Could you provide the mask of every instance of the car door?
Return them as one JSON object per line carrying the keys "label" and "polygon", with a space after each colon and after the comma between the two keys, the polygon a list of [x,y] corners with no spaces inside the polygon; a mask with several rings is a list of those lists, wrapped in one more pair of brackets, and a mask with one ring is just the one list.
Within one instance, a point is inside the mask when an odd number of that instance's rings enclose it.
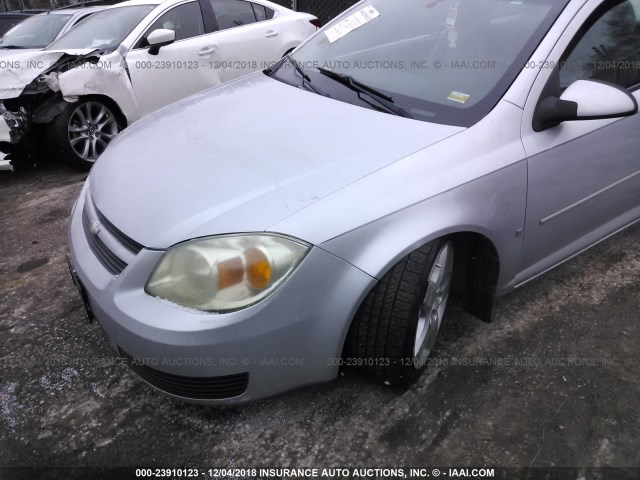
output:
{"label": "car door", "polygon": [[[199,3],[195,1],[189,1],[170,8],[162,13],[145,32],[128,53],[126,59],[132,85],[138,104],[139,113],[141,117],[163,106],[220,83],[218,75],[211,67],[210,62],[215,51],[214,44],[215,33],[206,33]],[[149,46],[146,37],[153,31],[160,28],[174,29],[176,35],[174,43],[161,47],[157,55],[149,54]]]}
{"label": "car door", "polygon": [[265,14],[265,8],[245,0],[210,0],[219,30],[215,38],[216,50],[213,67],[217,69],[222,80],[228,81],[254,71],[266,68],[279,60],[284,53],[282,29],[286,27],[286,23],[276,18],[271,19],[273,12],[269,8]]}
{"label": "car door", "polygon": [[640,3],[636,0],[591,1],[586,3],[568,27],[548,58],[549,68],[541,70],[527,100],[523,117],[522,138],[528,158],[528,185],[523,264],[516,283],[521,283],[543,272],[632,222],[640,216],[640,114],[625,118],[565,122],[543,131],[533,131],[533,120],[537,103],[553,90],[560,92],[577,79],[593,79],[614,83],[626,89],[640,100]]}

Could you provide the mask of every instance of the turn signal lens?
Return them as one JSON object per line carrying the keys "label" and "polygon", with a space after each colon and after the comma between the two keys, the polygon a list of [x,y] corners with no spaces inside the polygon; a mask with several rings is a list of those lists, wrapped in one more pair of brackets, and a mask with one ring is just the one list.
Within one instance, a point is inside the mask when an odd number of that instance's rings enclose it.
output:
{"label": "turn signal lens", "polygon": [[271,266],[267,257],[259,248],[250,248],[245,251],[247,278],[247,283],[254,289],[259,290],[267,288],[271,275]]}

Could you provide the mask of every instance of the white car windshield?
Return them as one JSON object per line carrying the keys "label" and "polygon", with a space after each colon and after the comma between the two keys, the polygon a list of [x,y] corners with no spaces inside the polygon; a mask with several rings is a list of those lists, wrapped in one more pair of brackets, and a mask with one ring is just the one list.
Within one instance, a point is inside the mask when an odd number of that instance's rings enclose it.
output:
{"label": "white car windshield", "polygon": [[[332,84],[353,80],[389,97],[411,117],[441,123],[465,126],[472,124],[493,108],[520,71],[525,67],[525,63],[566,4],[568,0],[531,0],[521,1],[499,0],[370,0],[360,3],[337,18],[291,55],[294,61],[312,80],[312,85],[322,88],[335,98],[360,104],[361,100],[352,92],[343,93]],[[327,73],[342,73],[342,78]],[[277,71],[276,77],[286,81]]]}
{"label": "white car windshield", "polygon": [[136,5],[124,7],[110,8],[96,13],[80,23],[76,27],[48,46],[46,50],[89,49],[114,50],[140,22],[144,17],[154,9],[157,5]]}
{"label": "white car windshield", "polygon": [[46,14],[33,16],[22,21],[7,32],[2,38],[0,44],[0,48],[14,48],[18,49],[39,48],[43,48],[50,44],[57,36],[71,18],[72,14]]}

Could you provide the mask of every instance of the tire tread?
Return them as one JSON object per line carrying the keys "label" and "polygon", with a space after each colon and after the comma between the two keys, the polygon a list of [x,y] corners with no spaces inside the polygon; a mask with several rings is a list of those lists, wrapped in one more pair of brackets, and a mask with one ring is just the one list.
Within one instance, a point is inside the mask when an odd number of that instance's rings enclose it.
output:
{"label": "tire tread", "polygon": [[[364,374],[392,388],[408,388],[417,378],[422,369],[415,370],[411,365],[402,364],[400,360],[413,358],[413,342],[415,334],[415,326],[411,319],[418,314],[418,309],[426,288],[426,280],[432,263],[444,240],[440,239],[429,243],[413,251],[394,265],[380,280],[366,297],[355,316],[350,329],[345,350],[349,357],[366,360],[359,370]],[[388,365],[376,364],[374,360],[388,359]]]}

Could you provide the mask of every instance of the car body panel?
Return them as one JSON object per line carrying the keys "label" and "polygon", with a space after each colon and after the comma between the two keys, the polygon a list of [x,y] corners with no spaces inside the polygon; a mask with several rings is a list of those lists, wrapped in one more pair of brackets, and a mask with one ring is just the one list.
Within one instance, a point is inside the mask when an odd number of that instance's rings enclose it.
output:
{"label": "car body panel", "polygon": [[[45,66],[48,67],[59,60],[66,53],[57,51],[36,51],[16,53],[14,50],[12,55],[5,56],[2,61],[5,63],[6,67],[0,76],[0,99],[14,98],[22,94],[26,86],[32,82],[42,73]],[[88,50],[73,52],[77,55],[88,53]]]}
{"label": "car body panel", "polygon": [[72,69],[58,75],[58,86],[65,100],[71,102],[77,101],[79,97],[89,95],[101,95],[109,98],[116,103],[127,120],[136,117],[139,110],[136,96],[132,88],[126,68],[126,64],[123,60],[122,53],[119,49],[109,54],[98,58],[96,66],[87,63],[80,67]]}
{"label": "car body panel", "polygon": [[[502,268],[498,288],[501,293],[512,287],[521,252],[522,239],[518,232],[524,228],[527,181],[526,157],[519,135],[522,110],[507,102],[501,102],[487,117],[469,129],[403,159],[351,186],[348,191],[341,191],[313,205],[269,229],[282,231],[319,245],[378,279],[402,257],[433,239],[455,232],[473,232],[488,237],[500,254]],[[364,204],[356,204],[345,197],[357,198],[361,195],[371,199]],[[341,213],[339,217],[334,214],[339,205],[351,204],[355,206]],[[311,223],[304,218],[320,219]]]}
{"label": "car body panel", "polygon": [[[640,148],[640,116],[567,122],[542,132],[534,132],[532,124],[537,101],[555,69],[545,68],[536,78],[525,106],[522,125],[522,141],[528,157],[528,170],[529,182],[527,215],[521,272],[515,282],[519,285],[533,278],[635,220],[640,202]],[[589,0],[572,19],[546,59],[550,65],[557,65],[581,27],[602,3],[598,0]],[[640,101],[640,89],[631,93]]]}
{"label": "car body panel", "polygon": [[[158,55],[150,55],[147,48],[134,49],[127,54],[127,61],[128,71],[131,78],[131,86],[138,103],[138,115],[143,116],[167,104],[203,90],[222,82],[219,71],[200,62],[209,59],[199,53],[215,48],[212,40],[215,34],[210,34],[175,42],[162,48]],[[182,68],[169,68],[160,72],[152,66],[158,62],[165,62],[169,65],[174,64],[182,65]],[[167,87],[172,85],[180,85],[179,89]],[[198,64],[198,68],[190,68]]]}
{"label": "car body panel", "polygon": [[[107,218],[113,215],[118,216],[118,228],[143,245],[155,248],[166,248],[185,239],[218,233],[264,230],[307,206],[357,180],[401,158],[463,130],[459,127],[426,124],[398,117],[389,118],[397,143],[389,144],[388,137],[389,122],[380,122],[380,113],[335,101],[281,83],[257,73],[221,87],[212,95],[206,92],[166,108],[127,131],[111,145],[106,160],[95,165],[91,183],[95,203]],[[188,160],[187,164],[176,162],[152,166],[158,156],[167,154]],[[271,122],[265,124],[254,108],[257,104],[270,113]],[[158,135],[172,137],[171,145],[148,141]],[[285,136],[280,126],[298,115],[301,121],[290,125]],[[123,141],[133,134],[142,140],[126,143],[126,153],[119,148]],[[194,122],[186,125],[177,118],[208,118],[207,122]],[[164,189],[163,178],[173,178],[171,190]],[[208,112],[227,112],[220,121]],[[151,205],[144,199],[157,197],[157,203]],[[146,176],[142,183],[135,171]],[[352,137],[340,136],[346,131],[352,132]],[[126,203],[128,215],[123,216],[123,207]],[[353,207],[359,211],[368,206],[362,205]]]}

